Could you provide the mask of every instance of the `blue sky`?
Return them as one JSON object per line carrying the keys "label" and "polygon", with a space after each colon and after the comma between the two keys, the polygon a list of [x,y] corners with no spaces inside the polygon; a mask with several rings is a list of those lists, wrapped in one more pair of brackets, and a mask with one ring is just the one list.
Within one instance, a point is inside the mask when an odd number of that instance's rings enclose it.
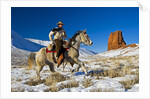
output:
{"label": "blue sky", "polygon": [[71,38],[74,34],[76,31],[81,30],[87,29],[87,33],[93,42],[93,46],[81,46],[88,49],[94,51],[98,52],[98,53],[107,51],[107,48],[108,38],[111,32],[114,32],[118,30],[121,30],[123,34],[125,42],[128,44],[139,43],[139,8],[137,7],[12,7],[11,10],[11,30],[12,30],[18,33],[25,38],[31,38],[43,40],[49,40],[48,35],[51,29],[57,26],[56,23],[61,20],[65,23],[64,28],[66,32],[68,37]]}

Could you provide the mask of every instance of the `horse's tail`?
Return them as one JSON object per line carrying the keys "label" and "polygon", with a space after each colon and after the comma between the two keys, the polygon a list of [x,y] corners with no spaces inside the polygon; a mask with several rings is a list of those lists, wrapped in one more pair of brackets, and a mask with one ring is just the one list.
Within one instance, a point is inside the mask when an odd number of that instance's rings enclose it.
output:
{"label": "horse's tail", "polygon": [[31,52],[28,57],[28,61],[29,69],[33,68],[31,67],[34,66],[36,65],[36,56],[37,52]]}

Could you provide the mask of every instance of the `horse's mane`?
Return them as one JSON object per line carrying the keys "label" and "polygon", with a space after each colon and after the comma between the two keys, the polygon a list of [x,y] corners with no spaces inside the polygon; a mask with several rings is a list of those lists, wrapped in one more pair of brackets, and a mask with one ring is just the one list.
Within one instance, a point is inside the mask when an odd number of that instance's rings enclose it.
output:
{"label": "horse's mane", "polygon": [[82,32],[84,31],[82,29],[81,31],[77,31],[74,35],[70,40],[70,41],[74,41],[77,36]]}

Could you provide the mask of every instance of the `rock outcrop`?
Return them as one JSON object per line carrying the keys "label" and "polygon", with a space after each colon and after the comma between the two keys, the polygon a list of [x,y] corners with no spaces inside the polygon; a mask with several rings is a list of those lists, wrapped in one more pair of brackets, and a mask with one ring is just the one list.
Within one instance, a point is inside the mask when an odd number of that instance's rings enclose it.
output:
{"label": "rock outcrop", "polygon": [[115,32],[110,34],[108,41],[108,52],[110,50],[117,49],[121,47],[126,46],[126,44],[124,40],[122,35],[122,31],[115,31]]}

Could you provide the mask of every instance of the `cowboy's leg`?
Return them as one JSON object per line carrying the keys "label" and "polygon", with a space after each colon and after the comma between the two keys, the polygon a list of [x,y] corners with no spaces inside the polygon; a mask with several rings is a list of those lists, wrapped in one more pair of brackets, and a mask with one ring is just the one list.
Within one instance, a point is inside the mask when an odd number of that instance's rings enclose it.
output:
{"label": "cowboy's leg", "polygon": [[56,48],[56,53],[57,59],[60,55],[61,45],[61,40],[57,39],[55,40]]}
{"label": "cowboy's leg", "polygon": [[60,40],[60,44],[59,55],[60,55],[64,52],[63,45],[63,40]]}
{"label": "cowboy's leg", "polygon": [[61,64],[63,60],[63,51],[62,40],[57,39],[56,41],[55,39],[56,43],[56,50],[57,54],[56,55],[58,59],[57,60],[58,67],[57,65],[58,68]]}

